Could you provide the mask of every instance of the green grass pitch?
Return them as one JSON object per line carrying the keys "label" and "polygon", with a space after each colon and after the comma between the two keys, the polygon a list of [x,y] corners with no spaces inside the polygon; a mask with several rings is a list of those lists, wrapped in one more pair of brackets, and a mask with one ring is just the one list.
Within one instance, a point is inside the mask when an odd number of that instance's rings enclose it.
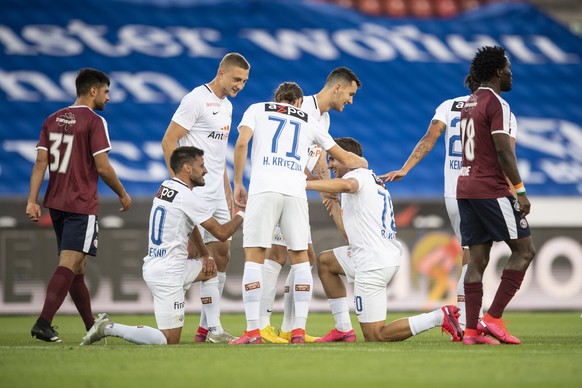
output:
{"label": "green grass pitch", "polygon": [[[79,316],[57,316],[54,322],[65,343],[51,344],[30,338],[30,328],[35,320],[33,316],[0,316],[0,387],[124,387],[350,387],[551,387],[582,387],[582,320],[579,312],[507,312],[505,316],[509,330],[523,341],[521,345],[469,346],[453,343],[437,328],[400,343],[364,343],[359,327],[354,320],[359,342],[352,344],[333,343],[323,344],[236,346],[192,343],[198,316],[188,314],[180,345],[174,346],[137,346],[114,337],[85,348],[77,345],[85,333]],[[330,314],[312,313],[308,321],[308,334],[323,335],[334,325]],[[154,316],[142,316],[109,314],[114,321],[131,325],[142,324],[155,326]],[[222,323],[236,335],[244,330],[244,316],[240,314],[222,314]],[[281,322],[281,316],[274,314],[272,321],[276,326]],[[391,320],[410,314],[391,314],[387,317]]]}

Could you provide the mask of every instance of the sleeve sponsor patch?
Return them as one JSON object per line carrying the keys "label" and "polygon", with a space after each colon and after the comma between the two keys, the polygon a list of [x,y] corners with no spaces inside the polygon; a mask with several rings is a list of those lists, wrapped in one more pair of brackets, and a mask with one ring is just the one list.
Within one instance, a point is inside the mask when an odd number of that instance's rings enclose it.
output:
{"label": "sleeve sponsor patch", "polygon": [[454,101],[452,107],[451,106],[451,111],[461,112],[462,109],[465,103],[464,101]]}
{"label": "sleeve sponsor patch", "polygon": [[156,198],[166,201],[171,203],[176,197],[178,193],[178,191],[161,185],[156,195]]}

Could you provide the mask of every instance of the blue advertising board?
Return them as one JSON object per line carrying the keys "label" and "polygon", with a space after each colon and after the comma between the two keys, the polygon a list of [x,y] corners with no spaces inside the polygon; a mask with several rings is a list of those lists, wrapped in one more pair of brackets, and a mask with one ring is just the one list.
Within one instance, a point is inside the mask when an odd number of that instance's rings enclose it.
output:
{"label": "blue advertising board", "polygon": [[[582,190],[582,40],[527,3],[494,5],[450,19],[430,20],[394,19],[372,17],[328,4],[275,0],[142,2],[120,1],[3,1],[0,23],[0,197],[21,197],[27,195],[29,178],[36,154],[35,147],[43,120],[54,111],[75,101],[74,78],[80,67],[96,67],[112,76],[111,101],[101,114],[107,119],[113,147],[109,157],[132,197],[151,197],[167,174],[160,141],[181,98],[194,87],[213,79],[221,56],[230,51],[241,52],[252,65],[248,85],[233,100],[233,129],[237,126],[246,107],[255,102],[269,100],[278,83],[290,80],[300,83],[306,95],[319,92],[329,71],[338,66],[351,67],[364,84],[344,113],[331,112],[331,132],[333,136],[351,136],[362,142],[370,167],[379,174],[399,168],[427,128],[436,107],[446,99],[467,94],[463,81],[476,48],[486,45],[504,45],[511,60],[514,77],[513,90],[503,95],[518,118],[518,163],[529,194],[537,196],[579,196]],[[442,196],[444,144],[440,143],[401,183],[388,185],[394,198],[436,198]],[[237,136],[234,129],[228,143],[233,146]],[[105,196],[114,194],[102,186],[100,193]],[[232,151],[227,164],[232,169]]]}

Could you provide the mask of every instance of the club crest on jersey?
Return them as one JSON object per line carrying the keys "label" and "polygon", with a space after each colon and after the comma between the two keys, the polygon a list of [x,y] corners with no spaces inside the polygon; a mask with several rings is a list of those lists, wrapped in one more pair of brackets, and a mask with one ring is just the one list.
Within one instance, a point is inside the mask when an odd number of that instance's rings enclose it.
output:
{"label": "club crest on jersey", "polygon": [[155,197],[171,203],[175,198],[178,193],[178,191],[173,189],[168,188],[162,185],[159,189]]}
{"label": "club crest on jersey", "polygon": [[265,112],[274,112],[289,115],[300,119],[306,122],[308,121],[308,114],[301,110],[292,106],[276,104],[277,103],[265,103]]}

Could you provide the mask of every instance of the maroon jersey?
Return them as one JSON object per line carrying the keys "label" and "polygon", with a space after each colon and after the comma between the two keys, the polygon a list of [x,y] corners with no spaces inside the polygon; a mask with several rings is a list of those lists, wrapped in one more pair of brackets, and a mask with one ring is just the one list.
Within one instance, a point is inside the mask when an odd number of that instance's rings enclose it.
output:
{"label": "maroon jersey", "polygon": [[504,197],[511,195],[507,181],[498,160],[492,134],[503,133],[510,135],[510,105],[491,89],[481,87],[467,100],[461,112],[462,164],[457,186],[457,199],[488,199]]}
{"label": "maroon jersey", "polygon": [[46,150],[49,154],[49,180],[47,189],[42,206],[49,208],[76,213],[94,215],[98,215],[98,176],[94,159],[94,155],[109,151],[111,147],[108,134],[106,121],[87,106],[70,106],[54,113],[47,118],[43,124],[41,134],[36,148]]}

